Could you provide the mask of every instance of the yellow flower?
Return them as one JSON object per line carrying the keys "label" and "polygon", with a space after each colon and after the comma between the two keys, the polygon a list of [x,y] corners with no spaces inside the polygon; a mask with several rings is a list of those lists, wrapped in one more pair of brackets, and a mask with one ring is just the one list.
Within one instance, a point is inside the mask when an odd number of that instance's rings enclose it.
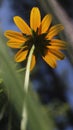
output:
{"label": "yellow flower", "polygon": [[15,56],[15,61],[17,62],[21,62],[25,60],[27,60],[29,52],[33,44],[34,44],[35,48],[34,52],[32,56],[31,64],[31,68],[32,70],[36,63],[36,61],[39,55],[43,58],[45,62],[53,68],[55,68],[57,65],[56,60],[60,60],[64,59],[65,56],[64,55],[60,50],[62,50],[66,48],[65,43],[66,42],[55,38],[56,34],[57,36],[59,32],[65,28],[60,24],[55,25],[51,27],[52,17],[52,15],[51,14],[47,14],[41,21],[41,15],[39,9],[37,7],[33,7],[30,14],[30,28],[27,24],[21,17],[17,16],[14,17],[14,21],[17,26],[20,30],[22,32],[11,31],[13,30],[8,30],[4,33],[5,35],[9,40],[7,43],[8,46],[12,48],[16,48],[20,49]]}

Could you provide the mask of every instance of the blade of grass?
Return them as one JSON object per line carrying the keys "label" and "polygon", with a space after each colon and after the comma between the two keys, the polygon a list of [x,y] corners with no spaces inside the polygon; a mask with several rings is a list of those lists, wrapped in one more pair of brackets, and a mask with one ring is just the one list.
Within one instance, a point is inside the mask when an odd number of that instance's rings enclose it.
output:
{"label": "blade of grass", "polygon": [[22,79],[20,77],[19,73],[16,72],[15,65],[12,61],[9,55],[8,50],[8,49],[5,45],[3,40],[1,38],[0,41],[0,74],[2,78],[5,85],[5,89],[10,101],[14,106],[18,113],[20,113],[22,109],[22,106],[24,98],[23,85]]}
{"label": "blade of grass", "polygon": [[28,117],[29,123],[30,125],[32,130],[53,130],[55,127],[54,121],[52,117],[51,113],[46,114],[48,113],[46,112],[45,108],[43,112],[42,106],[38,100],[37,96],[35,95],[31,89],[30,89],[28,97],[28,111],[29,119]]}
{"label": "blade of grass", "polygon": [[[8,98],[11,103],[15,108],[21,118],[21,113],[24,100],[24,96],[25,94],[23,90],[23,77],[20,73],[19,74],[15,68],[15,65],[11,59],[8,52],[8,48],[5,46],[4,41],[5,40],[0,39],[0,74],[2,78],[6,88],[6,93],[8,94]],[[29,117],[28,119],[30,126],[32,129],[33,130],[45,130],[43,129],[48,130],[53,130],[54,127],[53,122],[49,115],[48,115],[42,111],[41,106],[38,101],[35,97],[33,93],[34,92],[30,92],[30,94],[29,92],[27,96],[28,98],[27,97],[28,101],[27,99],[28,107],[28,113]],[[30,88],[30,83],[29,86]]]}

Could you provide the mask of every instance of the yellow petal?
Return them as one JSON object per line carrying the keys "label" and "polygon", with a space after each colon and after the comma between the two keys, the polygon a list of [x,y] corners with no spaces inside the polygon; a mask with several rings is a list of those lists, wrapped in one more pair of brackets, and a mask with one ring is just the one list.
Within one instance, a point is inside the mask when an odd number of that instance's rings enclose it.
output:
{"label": "yellow petal", "polygon": [[14,20],[15,23],[22,33],[27,34],[31,34],[31,32],[30,28],[27,24],[21,17],[17,16],[16,17],[15,15]]}
{"label": "yellow petal", "polygon": [[33,7],[35,8],[32,8],[30,15],[30,24],[31,30],[32,28],[35,32],[37,29],[40,25],[41,21],[41,17],[39,9],[37,7]]}
{"label": "yellow petal", "polygon": [[48,46],[46,47],[50,49],[54,49],[63,50],[67,48],[62,46],[58,46],[52,45],[54,46]]}
{"label": "yellow petal", "polygon": [[54,27],[51,27],[47,36],[48,39],[50,40],[55,36],[59,34],[59,32],[63,30],[64,29],[63,25],[59,24],[56,25],[52,26]]}
{"label": "yellow petal", "polygon": [[54,49],[66,49],[66,44],[68,44],[64,41],[57,39],[52,39],[50,43],[51,45],[46,47],[49,47],[47,48]]}
{"label": "yellow petal", "polygon": [[64,59],[65,57],[65,55],[63,53],[56,49],[50,49],[49,51],[53,54],[60,60]]}
{"label": "yellow petal", "polygon": [[25,39],[21,33],[19,32],[14,31],[10,30],[8,30],[3,34],[9,39],[13,39],[23,41],[25,41]]}
{"label": "yellow petal", "polygon": [[49,49],[48,54],[52,56],[51,57],[55,60],[61,60],[58,56],[54,55]]}
{"label": "yellow petal", "polygon": [[21,48],[21,45],[25,42],[18,40],[12,39],[8,41],[7,44],[9,47],[14,48]]}
{"label": "yellow petal", "polygon": [[52,15],[51,14],[47,14],[43,19],[40,26],[41,30],[41,33],[43,33],[47,32],[49,28],[52,21]]}
{"label": "yellow petal", "polygon": [[34,55],[32,55],[31,63],[30,68],[31,71],[34,67],[36,63],[36,60]]}
{"label": "yellow petal", "polygon": [[17,62],[21,62],[26,59],[26,58],[28,51],[28,50],[23,51],[21,48],[20,52],[19,50],[15,56],[15,61]]}
{"label": "yellow petal", "polygon": [[44,57],[42,57],[47,64],[53,68],[56,68],[57,64],[56,63],[56,59],[54,58],[53,57],[50,53],[46,53],[48,54]]}

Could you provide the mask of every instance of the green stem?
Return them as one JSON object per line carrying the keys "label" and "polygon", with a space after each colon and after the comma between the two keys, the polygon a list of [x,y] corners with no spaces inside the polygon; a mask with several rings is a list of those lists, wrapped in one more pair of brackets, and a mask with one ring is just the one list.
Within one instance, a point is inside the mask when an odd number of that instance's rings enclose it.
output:
{"label": "green stem", "polygon": [[22,115],[21,126],[21,130],[26,130],[27,120],[27,104],[26,100],[27,96],[29,83],[30,69],[31,61],[32,57],[35,47],[34,45],[33,45],[29,53],[27,62],[25,75],[24,84],[24,91],[26,95],[25,98],[25,102],[24,103]]}
{"label": "green stem", "polygon": [[33,45],[31,49],[29,54],[27,63],[26,68],[25,76],[24,85],[24,90],[27,94],[29,84],[29,80],[30,70],[31,61],[33,53],[35,46]]}

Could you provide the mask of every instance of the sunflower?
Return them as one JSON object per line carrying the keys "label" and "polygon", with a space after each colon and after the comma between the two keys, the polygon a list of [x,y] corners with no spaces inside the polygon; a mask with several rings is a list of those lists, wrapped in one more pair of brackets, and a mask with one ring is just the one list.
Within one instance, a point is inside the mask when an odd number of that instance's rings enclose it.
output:
{"label": "sunflower", "polygon": [[16,48],[20,50],[16,53],[16,54],[14,58],[16,62],[21,62],[25,60],[27,60],[31,47],[34,45],[35,47],[32,57],[31,64],[31,68],[32,70],[36,63],[36,61],[39,55],[43,58],[43,59],[50,67],[55,68],[57,65],[57,60],[61,60],[64,59],[65,55],[60,51],[66,48],[65,41],[59,40],[61,39],[56,39],[55,36],[56,36],[64,29],[63,25],[59,24],[55,25],[51,27],[52,17],[52,15],[51,14],[47,14],[41,21],[41,15],[39,9],[37,7],[33,7],[30,14],[30,28],[27,24],[21,17],[17,16],[16,16],[13,18],[15,23],[21,32],[11,31],[13,30],[8,30],[3,34],[10,40],[7,43],[8,46],[12,48]]}

